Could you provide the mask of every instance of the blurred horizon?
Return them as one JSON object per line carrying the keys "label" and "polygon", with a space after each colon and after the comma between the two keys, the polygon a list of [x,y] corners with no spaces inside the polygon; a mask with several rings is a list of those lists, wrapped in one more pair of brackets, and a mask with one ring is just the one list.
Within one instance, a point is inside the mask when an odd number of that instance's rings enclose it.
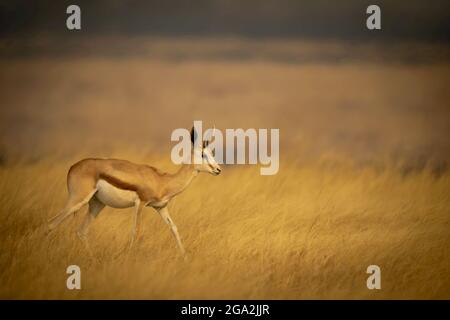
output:
{"label": "blurred horizon", "polygon": [[[32,2],[22,0],[18,1],[0,1],[0,36],[5,37],[11,36],[24,38],[39,35],[63,35],[92,36],[96,35],[153,36],[188,36],[227,37],[312,39],[358,41],[401,41],[450,42],[450,2],[443,0],[428,2],[413,0],[406,2],[380,0],[376,2],[355,0],[347,0],[331,3],[325,0],[307,1],[283,0],[248,1],[206,0],[191,2],[181,0],[149,1],[124,0],[120,1],[57,1],[41,0]],[[82,30],[74,33],[66,29],[65,22],[68,16],[65,9],[71,4],[78,4],[81,8]],[[371,31],[366,29],[366,8],[373,3],[381,7],[382,31]]]}

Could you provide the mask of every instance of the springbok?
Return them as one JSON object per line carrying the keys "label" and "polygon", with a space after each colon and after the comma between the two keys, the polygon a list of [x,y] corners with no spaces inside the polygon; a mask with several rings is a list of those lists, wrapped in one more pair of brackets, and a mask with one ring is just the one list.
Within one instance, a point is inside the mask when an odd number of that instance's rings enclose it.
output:
{"label": "springbok", "polygon": [[96,159],[92,158],[84,159],[76,163],[69,169],[67,177],[67,184],[69,196],[66,204],[59,214],[49,220],[49,230],[53,230],[72,214],[76,213],[82,206],[89,204],[89,210],[77,233],[80,239],[84,244],[92,257],[92,253],[87,238],[89,225],[106,205],[115,208],[125,208],[134,207],[134,220],[129,247],[130,249],[139,235],[140,228],[141,214],[143,207],[148,206],[155,208],[162,218],[170,227],[181,253],[185,256],[185,250],[183,246],[176,226],[170,216],[167,207],[169,201],[188,187],[193,179],[200,172],[207,172],[214,175],[220,175],[221,169],[208,148],[209,141],[196,144],[197,134],[193,127],[191,133],[192,149],[190,162],[182,164],[179,170],[173,174],[163,172],[153,167],[142,164],[136,164],[125,160],[111,159]]}

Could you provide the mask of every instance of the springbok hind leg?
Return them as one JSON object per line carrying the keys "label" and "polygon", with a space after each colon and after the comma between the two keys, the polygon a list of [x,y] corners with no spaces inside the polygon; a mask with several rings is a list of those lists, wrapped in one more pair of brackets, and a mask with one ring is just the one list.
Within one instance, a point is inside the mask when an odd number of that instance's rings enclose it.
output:
{"label": "springbok hind leg", "polygon": [[70,197],[64,209],[58,214],[50,219],[49,220],[49,225],[48,227],[50,231],[54,229],[70,216],[70,215],[75,213],[83,206],[88,203],[97,190],[93,189],[88,195],[83,197],[77,196],[70,196]]}
{"label": "springbok hind leg", "polygon": [[89,209],[82,224],[77,232],[78,237],[82,242],[88,252],[89,255],[92,259],[94,256],[90,246],[87,238],[89,227],[92,221],[97,217],[100,212],[105,206],[104,204],[96,199],[96,197],[92,197],[89,201]]}

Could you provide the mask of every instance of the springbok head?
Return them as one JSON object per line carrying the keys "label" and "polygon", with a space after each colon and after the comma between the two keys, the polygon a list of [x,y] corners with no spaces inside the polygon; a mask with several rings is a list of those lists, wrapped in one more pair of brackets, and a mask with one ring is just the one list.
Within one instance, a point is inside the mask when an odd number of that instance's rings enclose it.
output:
{"label": "springbok head", "polygon": [[[204,141],[197,145],[196,142],[198,136],[196,131],[194,127],[192,127],[191,132],[191,140],[193,147],[193,160],[197,170],[203,172],[207,172],[214,175],[219,175],[221,171],[220,165],[216,161],[213,156],[211,151],[208,147],[210,140]],[[212,136],[214,136],[215,127],[213,131]]]}

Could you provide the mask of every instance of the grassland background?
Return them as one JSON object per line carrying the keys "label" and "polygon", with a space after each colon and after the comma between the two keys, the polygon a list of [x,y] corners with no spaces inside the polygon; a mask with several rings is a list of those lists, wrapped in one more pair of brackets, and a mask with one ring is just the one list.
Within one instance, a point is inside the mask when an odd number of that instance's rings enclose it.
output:
{"label": "grassland background", "polygon": [[[450,174],[448,170],[450,111],[448,48],[429,45],[386,46],[385,51],[369,45],[283,41],[165,39],[116,41],[108,39],[96,42],[73,44],[75,54],[39,55],[0,59],[0,216],[0,298],[8,298],[338,298],[450,298]],[[143,234],[132,253],[115,256],[126,244],[131,231],[132,209],[119,210],[105,209],[94,222],[88,237],[100,262],[90,261],[75,233],[85,210],[46,236],[46,220],[64,206],[67,194],[64,177],[71,164],[83,157],[115,157],[154,165],[170,172],[177,169],[170,161],[170,133],[174,128],[191,126],[196,119],[219,128],[280,128],[280,172],[274,176],[260,176],[258,166],[226,166],[221,176],[200,175],[186,191],[168,206],[190,256],[186,263],[180,257],[169,229],[152,209],[145,209]],[[76,264],[82,268],[82,291],[66,290],[66,266]],[[382,291],[366,289],[366,268],[373,263],[382,269]],[[116,54],[110,55],[100,52],[106,47]],[[1,48],[7,52],[10,45],[3,42]]]}

